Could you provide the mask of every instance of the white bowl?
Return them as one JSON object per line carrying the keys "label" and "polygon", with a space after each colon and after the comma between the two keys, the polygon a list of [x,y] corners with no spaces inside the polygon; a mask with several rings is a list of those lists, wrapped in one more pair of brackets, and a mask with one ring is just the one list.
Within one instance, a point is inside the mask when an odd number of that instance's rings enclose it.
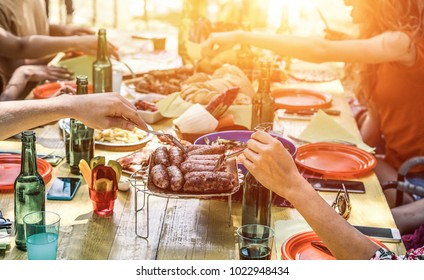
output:
{"label": "white bowl", "polygon": [[148,111],[138,110],[137,111],[139,115],[146,123],[151,124],[155,123],[164,118],[160,113],[159,111],[152,112]]}
{"label": "white bowl", "polygon": [[[154,112],[141,110],[137,110],[137,111],[139,115],[146,123],[151,124],[155,123],[160,120],[164,118],[160,113],[159,110]],[[165,97],[165,96],[157,94],[152,93],[150,94],[144,94],[133,100],[131,101],[134,105],[137,101],[142,100],[149,102],[153,102],[161,99]]]}

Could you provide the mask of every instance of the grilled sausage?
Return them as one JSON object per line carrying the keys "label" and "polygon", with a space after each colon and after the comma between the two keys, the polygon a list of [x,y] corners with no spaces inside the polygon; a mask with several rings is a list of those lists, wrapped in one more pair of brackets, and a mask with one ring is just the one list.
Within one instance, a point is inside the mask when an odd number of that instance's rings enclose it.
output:
{"label": "grilled sausage", "polygon": [[233,185],[234,178],[232,174],[228,172],[190,172],[185,174],[185,182],[182,190],[189,192],[204,193],[221,192],[226,191],[232,189]]}
{"label": "grilled sausage", "polygon": [[171,161],[170,161],[168,149],[164,146],[160,146],[155,150],[153,155],[154,157],[154,161],[155,165],[162,164],[166,167],[170,166],[171,165]]}
{"label": "grilled sausage", "polygon": [[224,154],[225,152],[225,146],[223,145],[214,145],[212,146],[204,145],[204,147],[188,152],[188,156],[197,155],[203,155],[220,154]]}
{"label": "grilled sausage", "polygon": [[173,165],[167,167],[167,171],[168,175],[170,178],[170,186],[173,191],[177,191],[181,190],[184,184],[184,177],[181,171],[177,166]]}
{"label": "grilled sausage", "polygon": [[185,148],[187,153],[201,148],[207,146],[205,145],[190,145]]}
{"label": "grilled sausage", "polygon": [[187,162],[189,160],[222,160],[222,159],[224,156],[224,154],[211,154],[209,155],[192,155],[186,158]]}
{"label": "grilled sausage", "polygon": [[199,171],[214,171],[215,167],[216,164],[204,164],[198,163],[203,161],[197,161],[199,162],[193,161],[186,161],[181,164],[181,170],[183,173]]}
{"label": "grilled sausage", "polygon": [[184,160],[184,154],[180,148],[176,147],[171,147],[169,150],[169,156],[171,164],[171,165],[180,166],[180,165]]}
{"label": "grilled sausage", "polygon": [[152,180],[155,186],[162,189],[168,189],[170,186],[170,179],[167,171],[165,166],[161,164],[159,164],[152,167],[151,172]]}

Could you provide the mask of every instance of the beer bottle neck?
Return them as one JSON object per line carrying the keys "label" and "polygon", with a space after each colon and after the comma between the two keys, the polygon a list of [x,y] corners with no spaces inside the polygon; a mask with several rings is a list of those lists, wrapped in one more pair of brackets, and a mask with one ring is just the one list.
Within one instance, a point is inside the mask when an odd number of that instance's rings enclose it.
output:
{"label": "beer bottle neck", "polygon": [[261,65],[260,71],[260,75],[258,89],[258,93],[265,94],[271,93],[270,92],[271,86],[270,82],[271,70],[270,65]]}
{"label": "beer bottle neck", "polygon": [[77,82],[77,87],[76,94],[79,95],[88,94],[88,77],[84,75],[80,75],[76,77]]}
{"label": "beer bottle neck", "polygon": [[109,58],[107,46],[106,34],[102,33],[101,32],[98,36],[98,43],[97,56],[97,60],[108,60]]}
{"label": "beer bottle neck", "polygon": [[21,164],[21,174],[30,175],[34,175],[38,173],[37,158],[36,152],[36,148],[35,133],[32,131],[24,131],[22,134],[22,144],[21,157],[22,155]]}

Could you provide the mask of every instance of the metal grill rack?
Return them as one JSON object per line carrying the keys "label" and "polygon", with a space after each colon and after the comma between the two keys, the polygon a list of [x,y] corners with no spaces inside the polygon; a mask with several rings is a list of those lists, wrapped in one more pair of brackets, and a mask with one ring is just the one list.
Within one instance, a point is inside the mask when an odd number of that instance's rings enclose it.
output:
{"label": "metal grill rack", "polygon": [[[240,169],[238,169],[238,180],[237,185],[231,192],[207,194],[185,194],[159,193],[151,191],[148,187],[149,165],[142,166],[139,170],[132,173],[129,179],[130,184],[134,189],[135,220],[135,232],[136,236],[147,240],[149,236],[149,199],[151,195],[168,199],[204,199],[220,197],[227,197],[228,207],[228,226],[231,226],[232,200],[232,195],[236,193],[239,189],[243,179],[243,175]],[[139,218],[138,216],[143,210],[146,217],[146,233],[140,233],[138,229],[139,228],[138,224]],[[139,202],[139,195],[142,197],[141,202]]]}

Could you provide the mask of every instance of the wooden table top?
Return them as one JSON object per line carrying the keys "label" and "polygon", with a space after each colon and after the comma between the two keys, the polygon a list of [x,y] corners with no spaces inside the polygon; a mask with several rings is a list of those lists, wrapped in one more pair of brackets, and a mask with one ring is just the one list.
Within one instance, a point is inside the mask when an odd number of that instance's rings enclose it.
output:
{"label": "wooden table top", "polygon": [[[46,210],[61,214],[61,222],[58,254],[57,258],[65,260],[130,260],[149,259],[184,260],[188,259],[201,260],[238,259],[238,248],[235,230],[241,225],[241,201],[231,201],[231,220],[229,221],[228,212],[229,206],[226,199],[170,199],[149,195],[149,237],[146,239],[135,236],[135,226],[140,234],[146,234],[147,225],[146,208],[138,214],[138,223],[135,222],[136,208],[140,207],[144,195],[138,191],[138,206],[135,205],[135,188],[125,192],[120,191],[115,203],[113,216],[107,217],[100,217],[93,213],[92,203],[89,198],[87,185],[83,183],[72,201],[62,201],[46,200]],[[396,226],[376,176],[373,174],[359,179],[365,183],[366,194],[350,194],[353,209],[349,221],[351,224],[386,227],[396,227]],[[341,116],[336,117],[345,128],[354,134],[359,135],[359,133],[339,81],[328,83],[305,85],[325,90],[333,93],[333,107],[342,111]],[[64,154],[60,130],[56,122],[36,129],[38,145],[37,152],[42,153],[53,151]],[[303,219],[296,209],[285,207],[272,207],[272,224],[280,220]],[[298,135],[307,125],[308,121],[281,120],[277,120],[285,129],[285,134]],[[13,193],[0,193],[0,208],[4,216],[13,220]],[[27,259],[27,254],[15,248],[13,236],[10,250],[0,252],[0,259]],[[53,169],[53,178],[60,176],[70,176],[69,165],[64,161]],[[0,141],[0,149],[19,151],[21,143],[15,139]],[[96,149],[95,155],[104,155],[107,159],[116,159],[130,153]],[[171,128],[172,119],[164,119],[153,125],[154,130]],[[404,253],[405,249],[402,243],[384,243],[387,247],[397,253]],[[330,203],[335,199],[335,193],[321,192],[324,199]],[[46,192],[51,187],[52,179],[46,186]],[[277,253],[281,249],[276,247]]]}

